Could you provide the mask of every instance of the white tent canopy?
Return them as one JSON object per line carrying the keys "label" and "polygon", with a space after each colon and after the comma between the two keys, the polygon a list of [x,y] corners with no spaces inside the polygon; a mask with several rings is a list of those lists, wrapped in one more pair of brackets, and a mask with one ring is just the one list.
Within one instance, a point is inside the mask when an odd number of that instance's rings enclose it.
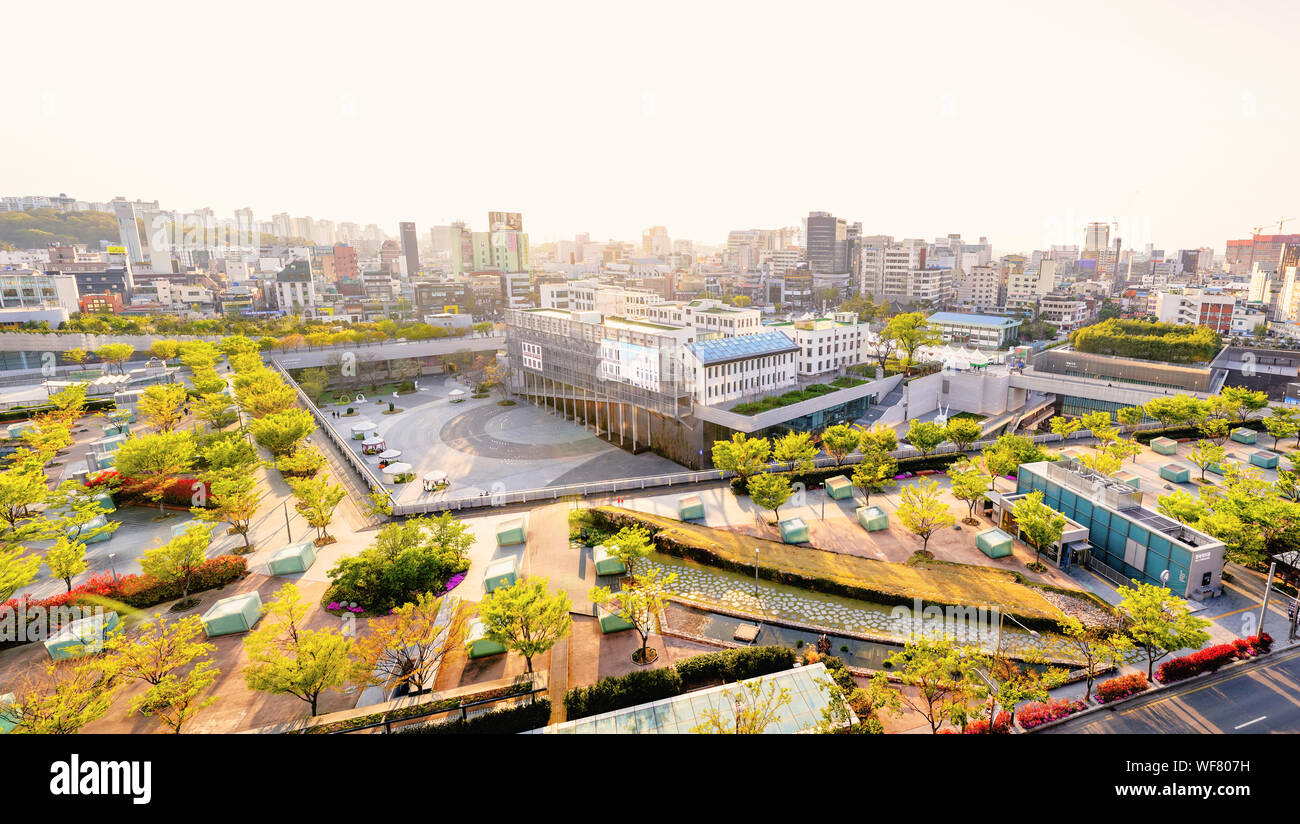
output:
{"label": "white tent canopy", "polygon": [[400,450],[393,449],[389,449],[377,455],[379,459],[391,461],[400,457],[402,453]]}
{"label": "white tent canopy", "polygon": [[412,471],[412,467],[409,463],[401,462],[396,462],[387,465],[382,470],[385,475],[399,475],[408,473]]}
{"label": "white tent canopy", "polygon": [[367,420],[356,423],[351,426],[351,432],[356,433],[360,433],[376,429],[373,422]]}

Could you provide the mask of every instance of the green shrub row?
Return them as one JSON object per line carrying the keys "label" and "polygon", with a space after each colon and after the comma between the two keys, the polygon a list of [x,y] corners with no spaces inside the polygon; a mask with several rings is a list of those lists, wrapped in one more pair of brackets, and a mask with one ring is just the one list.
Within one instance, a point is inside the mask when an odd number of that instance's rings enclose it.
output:
{"label": "green shrub row", "polygon": [[399,729],[396,734],[416,734],[441,735],[478,734],[482,735],[503,734],[515,734],[544,727],[548,724],[551,713],[551,702],[547,699],[539,699],[532,703],[503,708],[472,717],[463,721],[459,718],[450,722]]}
{"label": "green shrub row", "polygon": [[777,646],[741,648],[702,654],[680,661],[675,668],[684,685],[700,685],[718,682],[740,681],[790,669],[794,666],[796,658],[793,649]]}
{"label": "green shrub row", "polygon": [[[1204,437],[1196,426],[1183,425],[1160,429],[1153,429],[1138,431],[1132,437],[1140,443],[1149,445],[1151,440],[1158,437],[1165,437],[1174,439],[1183,438],[1195,438],[1199,439]],[[1243,428],[1253,429],[1258,432],[1267,433],[1261,420],[1252,419],[1242,423],[1232,420],[1230,429]],[[1283,437],[1284,442],[1288,439]]]}
{"label": "green shrub row", "polygon": [[[924,470],[946,470],[954,463],[966,456],[958,453],[943,453],[943,454],[897,459],[899,474],[910,472],[914,474]],[[818,468],[804,472],[788,473],[792,483],[803,483],[806,489],[822,485],[827,479],[840,475],[851,477],[854,467],[850,462],[844,465]],[[747,485],[739,478],[732,478],[730,482],[732,490],[739,495],[748,494]]]}

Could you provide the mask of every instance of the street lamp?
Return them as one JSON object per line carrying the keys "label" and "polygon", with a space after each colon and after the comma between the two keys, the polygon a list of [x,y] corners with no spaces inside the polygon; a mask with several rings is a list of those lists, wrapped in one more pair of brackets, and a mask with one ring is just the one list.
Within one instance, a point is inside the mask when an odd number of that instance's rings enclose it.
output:
{"label": "street lamp", "polygon": [[754,596],[756,600],[758,599],[759,573],[758,561],[759,549],[756,545],[754,550],[755,562],[754,560],[755,570],[755,577]]}
{"label": "street lamp", "polygon": [[108,557],[111,569],[114,579],[115,584],[118,580],[118,576],[116,572],[115,567],[114,560],[116,556],[116,553],[109,553]]}

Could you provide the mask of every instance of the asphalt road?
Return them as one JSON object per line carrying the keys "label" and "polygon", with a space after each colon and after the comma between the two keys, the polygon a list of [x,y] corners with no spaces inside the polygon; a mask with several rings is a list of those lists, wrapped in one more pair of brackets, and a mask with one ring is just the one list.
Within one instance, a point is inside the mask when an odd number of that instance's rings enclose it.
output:
{"label": "asphalt road", "polygon": [[1300,733],[1300,648],[1272,655],[1192,683],[1181,689],[1167,691],[1079,718],[1042,732],[1071,734],[1094,733],[1164,734],[1177,733]]}

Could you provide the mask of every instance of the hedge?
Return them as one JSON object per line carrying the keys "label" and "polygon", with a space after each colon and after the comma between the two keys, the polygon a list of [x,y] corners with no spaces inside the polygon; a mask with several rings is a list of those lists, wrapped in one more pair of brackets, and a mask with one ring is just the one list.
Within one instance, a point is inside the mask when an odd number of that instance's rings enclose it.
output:
{"label": "hedge", "polygon": [[1114,319],[1110,319],[1075,331],[1068,336],[1075,349],[1082,352],[1178,363],[1192,363],[1210,361],[1223,346],[1222,336],[1207,327],[1196,327],[1167,323]]}
{"label": "hedge", "polygon": [[1268,652],[1271,648],[1273,638],[1266,633],[1228,643],[1207,647],[1191,654],[1172,659],[1161,664],[1156,673],[1156,679],[1162,683],[1171,683],[1207,672],[1213,672],[1230,662]]}
{"label": "hedge", "polygon": [[1146,690],[1148,686],[1146,673],[1138,672],[1133,674],[1116,677],[1100,683],[1096,686],[1095,693],[1098,702],[1103,704],[1112,702]]}
{"label": "hedge", "polygon": [[547,726],[551,713],[551,701],[543,698],[530,703],[495,710],[463,720],[458,718],[450,722],[417,726],[397,730],[396,734],[456,735],[463,734],[516,734]]}
{"label": "hedge", "polygon": [[[953,464],[967,457],[963,453],[946,453],[897,459],[898,473],[910,472],[914,474],[924,470],[946,470]],[[851,476],[854,469],[854,464],[846,463],[844,465],[817,468],[803,472],[779,473],[787,475],[792,483],[803,483],[805,487],[810,489],[823,484],[828,479],[838,475]],[[742,482],[742,478],[731,478],[730,485],[735,494],[743,495],[747,494],[747,485]]]}
{"label": "hedge", "polygon": [[776,646],[765,646],[733,649],[694,656],[678,663],[675,668],[683,684],[698,685],[715,682],[739,681],[791,669],[795,665],[796,655],[792,649]]}
{"label": "hedge", "polygon": [[[196,497],[195,492],[200,486],[203,490],[204,509],[214,506],[208,482],[193,478],[174,478],[166,482],[162,496],[162,503],[167,505],[191,507]],[[115,469],[105,469],[87,478],[85,484],[87,488],[93,489],[103,486],[112,486],[120,488],[125,495],[135,500],[144,501],[141,483],[132,478],[123,476]],[[156,505],[149,501],[146,505]]]}
{"label": "hedge", "polygon": [[[1004,710],[996,715],[992,730],[992,734],[1009,734],[1012,722],[1010,714]],[[964,734],[986,734],[990,732],[988,719],[980,718],[969,723],[963,730]]]}
{"label": "hedge", "polygon": [[[588,687],[579,687],[569,690],[564,698],[568,718],[573,719],[600,714],[676,696],[692,689],[721,682],[745,680],[791,669],[796,661],[795,651],[778,645],[732,649],[698,655],[680,661],[673,667],[639,671],[622,676],[607,677]],[[842,661],[827,656],[825,660],[829,669],[835,666],[844,670]]]}
{"label": "hedge", "polygon": [[569,690],[563,697],[567,715],[570,720],[600,714],[676,696],[682,692],[682,680],[675,668],[669,667],[632,672],[623,676],[605,678],[588,687],[580,687]]}
{"label": "hedge", "polygon": [[[1187,438],[1204,439],[1204,436],[1196,426],[1172,426],[1167,428],[1143,430],[1134,433],[1133,438],[1139,442],[1148,445],[1152,439],[1159,437],[1166,437],[1174,439]],[[1243,427],[1260,432],[1266,432],[1262,421],[1258,419],[1249,419],[1245,422],[1230,421],[1231,428]]]}

